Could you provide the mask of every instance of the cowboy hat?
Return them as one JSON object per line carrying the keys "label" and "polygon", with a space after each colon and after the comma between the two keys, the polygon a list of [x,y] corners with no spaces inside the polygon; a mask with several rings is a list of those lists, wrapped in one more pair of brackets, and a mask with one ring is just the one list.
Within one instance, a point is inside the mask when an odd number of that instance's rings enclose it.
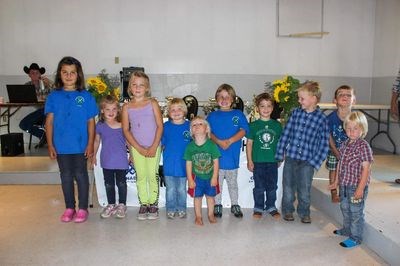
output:
{"label": "cowboy hat", "polygon": [[45,72],[45,68],[43,67],[39,68],[39,65],[36,63],[32,63],[29,68],[26,66],[25,65],[23,69],[26,74],[29,74],[30,70],[37,70],[41,73],[39,74],[44,74]]}

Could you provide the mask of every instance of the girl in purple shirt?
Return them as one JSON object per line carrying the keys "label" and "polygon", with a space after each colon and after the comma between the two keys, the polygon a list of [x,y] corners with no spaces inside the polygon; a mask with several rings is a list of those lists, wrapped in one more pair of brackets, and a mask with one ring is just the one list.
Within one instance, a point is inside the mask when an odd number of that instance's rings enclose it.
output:
{"label": "girl in purple shirt", "polygon": [[123,132],[130,146],[130,150],[137,176],[137,182],[136,182],[140,207],[139,212],[137,216],[138,220],[151,220],[158,219],[158,210],[159,188],[158,170],[159,166],[161,149],[160,142],[163,130],[163,122],[160,108],[157,101],[150,97],[150,82],[148,77],[145,73],[137,71],[131,74],[128,90],[131,100],[122,107],[122,124]]}
{"label": "girl in purple shirt", "polygon": [[[100,157],[100,164],[103,169],[104,180],[108,204],[103,210],[100,215],[103,218],[107,218],[114,215],[117,218],[124,218],[126,215],[126,203],[127,193],[126,174],[128,169],[128,165],[126,141],[122,131],[120,115],[120,107],[118,101],[115,97],[108,95],[103,98],[100,103],[100,107],[101,111],[100,116],[100,120],[96,126],[96,133],[94,145],[94,153],[96,155],[101,141],[102,147]],[[116,204],[115,184],[118,188],[118,198],[119,204]],[[96,156],[93,157],[93,164],[97,164]]]}

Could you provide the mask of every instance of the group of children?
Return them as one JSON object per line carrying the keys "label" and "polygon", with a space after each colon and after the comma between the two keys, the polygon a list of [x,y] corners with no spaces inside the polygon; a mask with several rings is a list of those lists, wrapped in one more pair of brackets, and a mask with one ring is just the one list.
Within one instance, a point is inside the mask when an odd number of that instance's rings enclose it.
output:
{"label": "group of children", "polygon": [[[339,186],[340,206],[344,217],[343,228],[334,231],[335,235],[349,236],[340,244],[345,247],[354,247],[362,242],[363,212],[370,176],[370,166],[373,160],[371,149],[364,139],[368,129],[366,118],[361,112],[350,112],[355,99],[353,88],[341,85],[335,92],[336,110],[326,117],[317,105],[322,97],[318,82],[306,81],[298,90],[300,107],[295,109],[284,127],[270,116],[274,108],[274,99],[267,93],[262,93],[255,98],[255,106],[261,118],[249,124],[242,111],[232,108],[236,95],[232,85],[222,84],[214,95],[220,109],[209,114],[206,119],[196,116],[190,122],[186,120],[187,106],[181,98],[173,98],[167,105],[169,120],[164,124],[158,102],[150,96],[150,80],[144,72],[134,72],[130,77],[128,90],[131,100],[123,105],[122,110],[116,97],[108,96],[101,100],[99,122],[95,126],[95,117],[99,112],[95,100],[85,89],[82,67],[79,61],[71,57],[65,57],[59,62],[55,82],[57,89],[50,94],[45,105],[47,142],[50,157],[58,161],[66,209],[60,219],[64,222],[85,222],[88,217],[88,183],[87,160],[97,165],[96,155],[101,143],[100,162],[103,172],[108,205],[101,212],[101,218],[115,217],[124,219],[127,210],[126,205],[127,192],[126,175],[130,160],[135,164],[137,192],[140,205],[137,220],[158,219],[159,180],[158,171],[161,153],[163,153],[163,163],[166,186],[166,214],[169,219],[186,217],[186,199],[188,192],[194,199],[195,221],[196,225],[203,225],[202,214],[202,198],[206,196],[208,221],[216,224],[216,218],[222,217],[223,208],[221,200],[222,184],[226,181],[231,202],[231,211],[236,218],[244,217],[238,202],[238,172],[242,139],[246,135],[247,168],[253,173],[254,181],[253,197],[254,201],[253,217],[259,220],[265,212],[278,219],[281,215],[275,205],[277,185],[278,168],[284,160],[283,180],[282,216],[285,221],[293,221],[297,194],[297,213],[302,223],[311,223],[310,210],[310,192],[313,175],[326,158],[330,146],[330,151],[326,164],[329,172],[332,201],[339,202],[336,190]],[[75,211],[74,178],[77,182],[79,205]],[[118,189],[118,205],[116,201],[115,185]],[[127,145],[130,155],[128,160]]]}

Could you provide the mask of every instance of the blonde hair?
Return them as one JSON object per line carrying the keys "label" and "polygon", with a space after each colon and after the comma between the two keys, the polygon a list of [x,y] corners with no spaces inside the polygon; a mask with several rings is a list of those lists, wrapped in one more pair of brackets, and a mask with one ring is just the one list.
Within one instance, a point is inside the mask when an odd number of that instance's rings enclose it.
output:
{"label": "blonde hair", "polygon": [[118,101],[115,97],[111,95],[109,95],[102,97],[99,104],[100,108],[100,115],[99,121],[104,122],[105,120],[104,113],[102,112],[101,111],[105,108],[106,104],[115,104],[117,107],[118,112],[117,115],[116,120],[119,122],[121,122],[121,109]]}
{"label": "blonde hair", "polygon": [[207,120],[206,120],[201,116],[196,116],[191,120],[190,125],[190,134],[193,139],[194,139],[193,133],[192,130],[192,126],[195,121],[198,120],[202,121],[206,126],[206,129],[207,137],[210,138],[211,130],[211,128]]}
{"label": "blonde hair", "polygon": [[314,81],[306,81],[298,88],[297,92],[303,91],[307,92],[313,96],[314,96],[317,98],[317,102],[319,102],[322,94],[319,85],[319,83]]}
{"label": "blonde hair", "polygon": [[180,98],[174,98],[168,102],[167,107],[168,112],[168,116],[170,116],[170,110],[172,105],[177,105],[184,113],[185,118],[188,112],[186,103]]}
{"label": "blonde hair", "polygon": [[134,79],[137,78],[142,78],[145,80],[146,90],[146,94],[145,92],[146,97],[150,97],[151,96],[150,87],[150,80],[148,76],[148,75],[141,71],[136,71],[131,74],[128,85],[128,89],[127,92],[131,99],[133,96],[130,89],[132,85]]}
{"label": "blonde hair", "polygon": [[354,122],[359,126],[361,127],[362,131],[361,137],[364,139],[368,132],[368,122],[366,117],[362,112],[358,111],[353,111],[355,112],[352,112],[345,118],[344,123],[344,125],[343,123],[345,130],[349,122]]}
{"label": "blonde hair", "polygon": [[221,91],[225,91],[229,94],[232,99],[232,105],[233,105],[236,99],[236,93],[234,89],[231,85],[227,84],[223,84],[219,86],[215,94],[215,100],[217,100],[218,96]]}

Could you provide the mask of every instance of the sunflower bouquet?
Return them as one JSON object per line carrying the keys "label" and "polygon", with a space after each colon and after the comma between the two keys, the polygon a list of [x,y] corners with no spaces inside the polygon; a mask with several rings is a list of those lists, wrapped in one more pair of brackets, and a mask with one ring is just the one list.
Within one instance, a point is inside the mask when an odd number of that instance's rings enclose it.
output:
{"label": "sunflower bouquet", "polygon": [[121,100],[121,92],[119,87],[120,81],[119,83],[119,78],[117,76],[113,77],[110,77],[110,75],[106,73],[106,69],[103,69],[96,77],[92,77],[87,79],[87,88],[89,92],[93,95],[96,100],[97,103],[99,103],[102,97],[109,95],[113,95],[116,99]]}
{"label": "sunflower bouquet", "polygon": [[299,106],[297,92],[297,90],[300,84],[299,80],[294,78],[291,76],[286,76],[282,79],[273,81],[272,84],[266,84],[268,88],[272,94],[277,106],[281,108],[282,110],[281,114],[281,118],[285,124],[287,122],[291,113],[295,108]]}

